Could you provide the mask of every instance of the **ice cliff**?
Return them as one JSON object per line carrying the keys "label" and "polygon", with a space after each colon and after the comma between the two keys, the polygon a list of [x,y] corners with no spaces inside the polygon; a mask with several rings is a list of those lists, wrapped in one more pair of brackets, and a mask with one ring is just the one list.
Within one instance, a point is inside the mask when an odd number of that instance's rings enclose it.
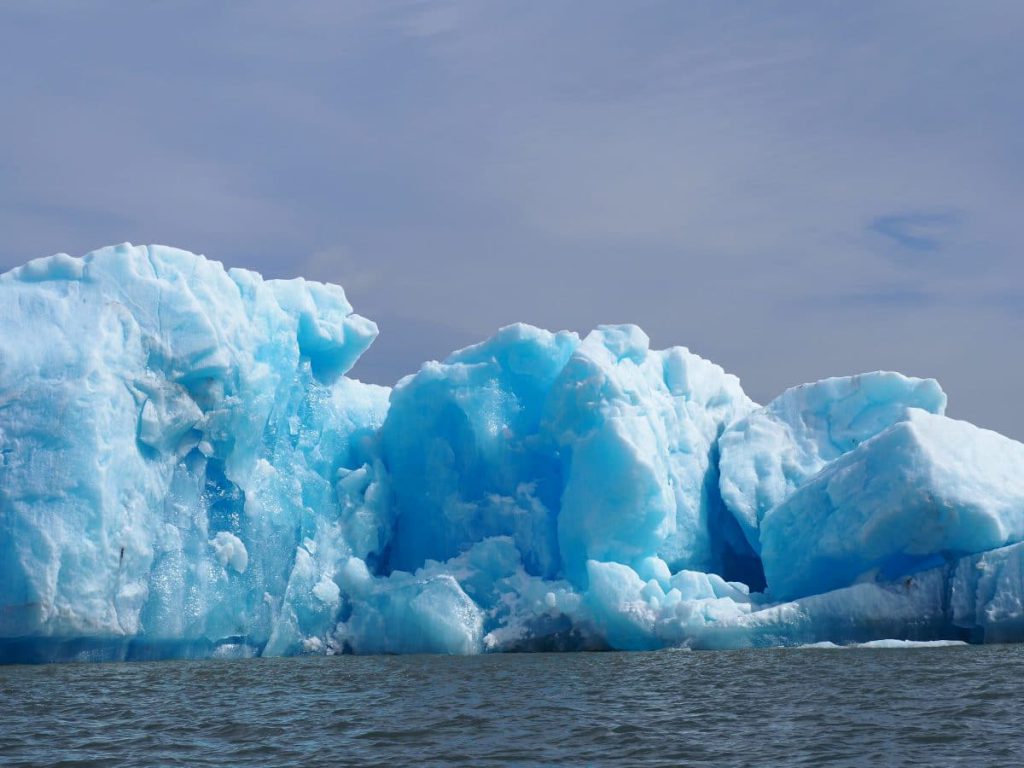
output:
{"label": "ice cliff", "polygon": [[749,400],[735,377],[682,347],[658,351],[635,326],[601,326],[584,337],[516,324],[385,389],[345,376],[376,335],[376,325],[354,313],[341,288],[297,279],[277,282],[173,248],[121,245],[74,258],[62,254],[38,260],[0,276],[0,661],[388,652],[474,653],[488,650],[710,648],[901,639],[905,640],[1024,641],[1024,444],[943,416],[947,399],[937,383],[886,372],[831,379],[790,389],[762,408]]}

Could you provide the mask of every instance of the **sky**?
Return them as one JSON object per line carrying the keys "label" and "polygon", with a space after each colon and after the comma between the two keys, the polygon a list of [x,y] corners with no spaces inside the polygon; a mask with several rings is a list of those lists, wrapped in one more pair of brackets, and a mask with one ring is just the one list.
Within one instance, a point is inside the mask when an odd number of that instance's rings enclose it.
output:
{"label": "sky", "polygon": [[940,379],[950,398],[949,413],[1024,440],[1024,359],[1024,2],[674,2],[246,2],[0,2],[0,270],[58,251],[77,255],[118,242],[170,244],[273,277],[303,276],[342,284],[358,312],[377,321],[381,334],[351,375],[385,384],[515,321],[584,333],[599,323],[637,322],[659,347],[681,344],[740,376],[747,392],[760,403],[798,383],[881,368]]}

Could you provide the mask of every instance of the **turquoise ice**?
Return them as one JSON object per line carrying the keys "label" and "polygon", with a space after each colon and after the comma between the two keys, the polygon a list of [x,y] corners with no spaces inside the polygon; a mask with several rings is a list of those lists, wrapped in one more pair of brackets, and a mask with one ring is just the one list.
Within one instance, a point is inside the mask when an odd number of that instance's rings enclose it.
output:
{"label": "turquoise ice", "polygon": [[947,399],[936,382],[880,371],[792,388],[761,409],[744,394],[738,379],[683,347],[655,350],[635,325],[602,326],[584,335],[513,325],[404,379],[392,389],[365,384],[346,375],[377,334],[376,325],[354,313],[341,288],[302,280],[274,281],[177,249],[123,245],[76,257],[41,258],[0,277],[0,661],[354,653],[473,653],[508,650],[711,648],[898,640],[1024,641],[1024,445],[943,415]]}
{"label": "turquoise ice", "polygon": [[172,654],[208,653],[222,644],[262,647],[295,608],[316,619],[288,589],[302,563],[296,551],[328,522],[357,522],[360,508],[338,507],[338,469],[358,471],[370,460],[367,451],[386,409],[388,390],[339,378],[377,334],[373,323],[354,314],[341,288],[302,281],[269,281],[172,248],[118,246],[77,259],[62,255],[32,262],[0,279],[0,638],[54,638],[62,641],[132,639],[167,647]]}
{"label": "turquoise ice", "polygon": [[724,549],[715,534],[721,511],[713,453],[716,439],[726,424],[753,407],[735,378],[683,348],[650,351],[647,337],[636,326],[604,326],[580,340],[574,333],[554,334],[522,324],[505,328],[489,341],[456,353],[443,363],[429,363],[396,386],[382,432],[384,457],[394,491],[395,527],[388,567],[411,570],[430,559],[445,560],[487,536],[512,535],[530,573],[548,578],[562,573],[578,586],[586,587],[588,560],[613,561],[634,565],[653,555],[662,558],[671,569],[720,567]]}
{"label": "turquoise ice", "polygon": [[828,465],[778,506],[768,512],[761,528],[762,556],[768,584],[774,598],[803,597],[867,579],[893,581],[934,564],[1024,540],[1024,445],[962,421],[911,409],[906,420],[899,422]]}
{"label": "turquoise ice", "polygon": [[906,419],[912,407],[943,414],[947,398],[935,380],[910,378],[893,372],[877,372],[848,377],[833,378],[788,389],[767,405],[732,425],[719,441],[722,496],[754,549],[760,551],[760,526],[765,514],[828,464],[895,423]]}

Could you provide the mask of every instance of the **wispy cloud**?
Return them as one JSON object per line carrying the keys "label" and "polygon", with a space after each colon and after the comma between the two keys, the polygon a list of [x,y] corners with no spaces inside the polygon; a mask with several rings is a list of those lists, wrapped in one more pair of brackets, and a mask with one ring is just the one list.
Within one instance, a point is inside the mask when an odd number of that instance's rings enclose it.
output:
{"label": "wispy cloud", "polygon": [[892,287],[872,290],[849,292],[841,292],[826,300],[834,307],[840,307],[859,311],[892,309],[899,310],[907,309],[916,310],[929,306],[936,301],[936,296],[926,291],[913,288],[902,288]]}
{"label": "wispy cloud", "polygon": [[951,236],[955,235],[962,223],[963,215],[959,212],[951,211],[916,212],[889,214],[876,217],[869,223],[868,229],[887,238],[902,248],[919,253],[928,253],[937,251],[947,245]]}

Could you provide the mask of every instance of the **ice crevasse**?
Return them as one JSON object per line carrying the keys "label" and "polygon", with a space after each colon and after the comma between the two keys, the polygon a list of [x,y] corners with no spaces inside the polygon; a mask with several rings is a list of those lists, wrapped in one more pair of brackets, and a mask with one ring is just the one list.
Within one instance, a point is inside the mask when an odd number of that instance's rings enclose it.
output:
{"label": "ice crevasse", "polygon": [[760,408],[745,395],[738,379],[682,347],[654,351],[636,326],[601,326],[584,336],[515,325],[404,378],[392,389],[362,383],[345,375],[378,334],[374,323],[355,314],[340,287],[301,280],[269,280],[178,249],[124,244],[75,258],[62,254],[34,261],[0,276],[0,662],[341,653],[472,653],[508,650],[718,648],[905,640],[1018,641],[1024,639],[1024,444],[943,415],[947,399],[936,381],[880,372],[802,384]]}

